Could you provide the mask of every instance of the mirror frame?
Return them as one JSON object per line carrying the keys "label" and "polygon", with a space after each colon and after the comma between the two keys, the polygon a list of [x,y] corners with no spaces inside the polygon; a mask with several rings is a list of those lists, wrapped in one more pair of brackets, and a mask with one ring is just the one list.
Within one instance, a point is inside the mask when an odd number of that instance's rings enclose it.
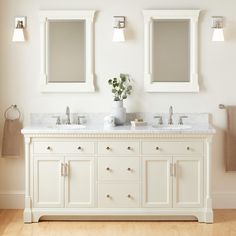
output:
{"label": "mirror frame", "polygon": [[[145,91],[150,92],[199,92],[198,73],[198,19],[200,10],[143,10],[144,22],[144,85]],[[186,19],[190,20],[190,77],[189,82],[153,82],[153,68],[152,70],[153,64],[153,20],[157,20],[160,19]]]}
{"label": "mirror frame", "polygon": [[[41,57],[40,61],[41,67],[40,71],[41,83],[41,92],[48,93],[66,93],[89,92],[95,92],[94,81],[94,35],[93,22],[94,20],[95,10],[70,10],[68,11],[46,10],[44,11],[40,11],[40,45]],[[48,83],[48,57],[49,53],[48,44],[49,27],[48,26],[50,20],[85,20],[86,47],[86,51],[85,55],[86,59],[85,74],[85,82],[80,82],[76,83],[72,82],[64,82],[60,83],[58,82]]]}

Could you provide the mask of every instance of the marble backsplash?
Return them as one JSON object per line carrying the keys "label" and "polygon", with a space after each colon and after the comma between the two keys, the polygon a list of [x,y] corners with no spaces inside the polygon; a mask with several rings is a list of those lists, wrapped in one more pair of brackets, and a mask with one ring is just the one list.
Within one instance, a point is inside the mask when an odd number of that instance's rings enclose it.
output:
{"label": "marble backsplash", "polygon": [[[66,115],[63,113],[32,113],[31,112],[30,117],[31,126],[37,126],[52,125],[56,124],[57,116],[60,116],[61,122],[64,123],[66,122]],[[127,113],[126,122],[128,124],[130,124],[130,121],[135,119],[136,118],[141,118],[149,124],[154,124],[158,122],[158,119],[155,119],[154,116],[162,116],[164,125],[168,123],[169,114],[167,113],[154,113],[150,112],[146,113],[142,112],[137,112],[133,113]],[[173,118],[173,120],[174,124],[178,124],[179,118],[180,116],[184,115],[188,117],[184,119],[184,124],[209,124],[209,114],[207,113],[174,113]],[[106,116],[111,115],[108,113],[71,113],[70,115],[71,123],[76,124],[78,119],[78,116],[84,116],[87,124],[92,125],[103,124],[104,118]]]}

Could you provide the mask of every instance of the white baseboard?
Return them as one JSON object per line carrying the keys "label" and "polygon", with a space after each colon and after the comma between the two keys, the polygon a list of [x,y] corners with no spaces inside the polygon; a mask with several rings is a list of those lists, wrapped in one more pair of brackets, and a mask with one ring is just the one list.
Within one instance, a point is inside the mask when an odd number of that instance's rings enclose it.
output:
{"label": "white baseboard", "polygon": [[[24,207],[24,191],[3,191],[5,192],[0,192],[0,209],[23,209]],[[217,192],[213,193],[213,208],[216,209],[236,209],[236,192]]]}
{"label": "white baseboard", "polygon": [[213,208],[216,209],[236,209],[236,192],[214,192],[213,195]]}
{"label": "white baseboard", "polygon": [[23,209],[24,207],[24,191],[3,191],[5,192],[0,192],[0,209]]}

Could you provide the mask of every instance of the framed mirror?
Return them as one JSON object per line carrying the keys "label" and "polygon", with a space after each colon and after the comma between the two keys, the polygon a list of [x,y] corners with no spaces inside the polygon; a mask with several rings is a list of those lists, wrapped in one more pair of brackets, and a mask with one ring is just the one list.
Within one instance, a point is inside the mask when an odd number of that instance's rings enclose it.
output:
{"label": "framed mirror", "polygon": [[93,57],[93,22],[95,11],[91,10],[92,11],[40,11],[40,21],[41,25],[40,30],[41,40],[41,91],[44,92],[66,93],[71,92],[92,92],[96,89],[94,88]]}
{"label": "framed mirror", "polygon": [[198,57],[197,53],[198,37],[198,24],[199,10],[143,10],[144,18],[144,72],[144,82],[145,90],[149,92],[199,92],[198,75]]}

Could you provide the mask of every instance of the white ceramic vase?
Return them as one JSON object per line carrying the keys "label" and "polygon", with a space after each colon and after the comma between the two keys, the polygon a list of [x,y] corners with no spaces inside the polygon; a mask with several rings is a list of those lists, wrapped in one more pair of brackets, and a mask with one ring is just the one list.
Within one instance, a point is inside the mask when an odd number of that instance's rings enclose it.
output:
{"label": "white ceramic vase", "polygon": [[121,101],[114,101],[113,104],[112,114],[115,118],[115,124],[118,125],[124,125],[126,121],[126,110],[123,106],[123,100]]}

